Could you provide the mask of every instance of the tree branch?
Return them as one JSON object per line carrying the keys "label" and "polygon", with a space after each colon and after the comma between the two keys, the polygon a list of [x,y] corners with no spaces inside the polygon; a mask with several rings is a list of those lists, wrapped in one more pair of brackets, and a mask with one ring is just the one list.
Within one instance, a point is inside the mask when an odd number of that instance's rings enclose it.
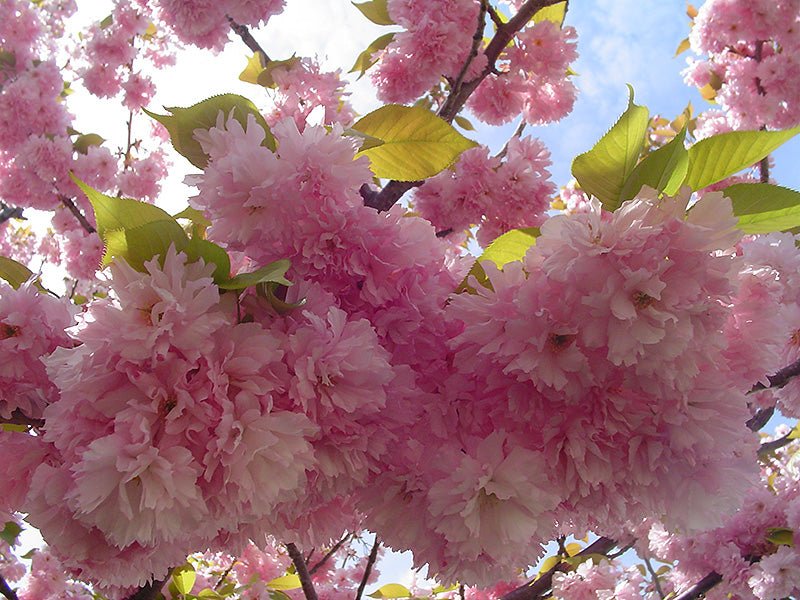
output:
{"label": "tree branch", "polygon": [[672,599],[675,600],[695,600],[699,598],[715,586],[722,581],[722,575],[712,571],[691,587]]}
{"label": "tree branch", "polygon": [[131,595],[125,598],[125,600],[155,600],[159,595],[162,588],[168,579],[171,577],[172,569],[170,569],[168,575],[164,580],[154,581],[147,584],[141,587]]}
{"label": "tree branch", "polygon": [[775,410],[774,406],[758,410],[755,415],[746,422],[746,426],[752,431],[759,431],[773,416]]}
{"label": "tree branch", "polygon": [[77,206],[72,199],[62,194],[58,194],[58,197],[62,204],[74,215],[85,231],[89,233],[96,233],[95,229],[89,222]]}
{"label": "tree branch", "polygon": [[749,393],[752,393],[766,389],[779,389],[783,387],[793,378],[800,375],[800,359],[795,362],[781,369],[774,374],[767,376],[769,385],[758,383],[752,387]]}
{"label": "tree branch", "polygon": [[0,201],[0,224],[1,224],[13,218],[18,219],[24,219],[23,213],[23,209],[19,207],[12,207]]}
{"label": "tree branch", "polygon": [[309,574],[312,575],[324,565],[339,549],[352,535],[351,533],[346,533],[335,545],[331,547],[329,551],[318,561],[309,570]]}
{"label": "tree branch", "polygon": [[301,552],[294,543],[287,543],[286,547],[295,567],[298,576],[300,580],[301,584],[306,600],[318,600],[317,594],[312,581],[305,561]]}
{"label": "tree branch", "polygon": [[0,575],[0,593],[8,600],[18,600],[18,597],[16,593],[8,584],[4,578]]}
{"label": "tree branch", "polygon": [[759,459],[767,458],[771,453],[789,444],[795,440],[791,437],[792,433],[791,431],[784,436],[761,444],[757,453]]}
{"label": "tree branch", "polygon": [[374,543],[370,552],[367,562],[364,574],[358,588],[355,600],[361,600],[364,591],[366,586],[374,564],[377,558],[377,553],[380,545],[380,541],[376,532]]}
{"label": "tree branch", "polygon": [[226,15],[231,28],[242,40],[249,49],[260,57],[261,66],[264,67],[270,62],[270,58],[266,52],[252,35],[247,27],[238,23],[231,17]]}
{"label": "tree branch", "polygon": [[[531,581],[519,587],[503,596],[501,600],[533,600],[544,597],[552,587],[552,579],[554,574],[558,572],[563,572],[572,567],[567,562],[560,562],[545,573],[540,575],[537,579]],[[617,542],[609,538],[601,537],[578,553],[576,556],[584,556],[590,554],[606,554],[616,546]]]}
{"label": "tree branch", "polygon": [[15,409],[9,418],[0,418],[0,423],[4,424],[19,425],[40,428],[44,427],[45,423],[44,419],[33,418],[27,416],[18,409]]}

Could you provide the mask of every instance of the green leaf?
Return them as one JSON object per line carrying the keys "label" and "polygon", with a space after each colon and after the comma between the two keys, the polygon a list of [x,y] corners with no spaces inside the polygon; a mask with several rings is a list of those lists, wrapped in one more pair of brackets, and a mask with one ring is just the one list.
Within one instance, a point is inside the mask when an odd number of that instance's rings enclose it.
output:
{"label": "green leaf", "polygon": [[238,290],[262,283],[278,283],[284,285],[292,285],[292,283],[285,278],[285,274],[292,264],[286,259],[281,259],[250,273],[239,274],[225,282],[219,284],[220,289],[233,290]]}
{"label": "green leaf", "polygon": [[686,182],[693,190],[698,190],[718,182],[758,162],[800,132],[800,127],[781,131],[737,131],[720,134],[699,141],[689,149],[689,167]]}
{"label": "green leaf", "polygon": [[97,134],[93,133],[79,135],[73,143],[73,148],[78,152],[82,154],[87,154],[90,146],[100,146],[106,139]]}
{"label": "green leaf", "polygon": [[130,199],[108,196],[87,185],[71,173],[71,178],[86,195],[92,206],[94,211],[98,234],[103,239],[108,231],[137,227],[149,223],[160,221],[174,221],[173,217],[163,210],[151,204]]}
{"label": "green leaf", "polygon": [[359,71],[359,80],[368,69],[374,65],[377,59],[372,57],[379,51],[387,47],[393,40],[395,33],[391,32],[380,36],[373,41],[365,50],[360,53],[349,73]]}
{"label": "green leaf", "polygon": [[474,131],[475,129],[473,125],[469,120],[462,116],[456,115],[454,118],[455,123],[460,127],[465,130],[470,131]]}
{"label": "green leaf", "polygon": [[257,52],[252,55],[253,56],[248,57],[246,66],[239,76],[239,80],[253,84],[258,84],[258,76],[265,67],[262,63],[262,57],[261,53]]}
{"label": "green leaf", "polygon": [[19,524],[13,521],[6,522],[2,531],[0,531],[0,539],[1,539],[10,546],[16,545],[17,539],[23,529]]}
{"label": "green leaf", "polygon": [[390,583],[383,586],[374,592],[367,595],[370,597],[382,599],[401,598],[408,598],[412,597],[411,592],[403,585],[394,583]]}
{"label": "green leaf", "polygon": [[23,433],[28,431],[29,427],[26,425],[6,423],[0,423],[0,430],[4,431],[9,432]]}
{"label": "green leaf", "polygon": [[221,247],[216,244],[200,238],[192,238],[188,242],[184,249],[187,255],[189,262],[194,262],[201,258],[204,260],[205,264],[215,264],[215,269],[213,275],[214,282],[218,284],[229,281],[231,265],[229,257],[226,251]]}
{"label": "green leaf", "polygon": [[575,158],[572,164],[572,173],[584,191],[598,198],[607,210],[612,211],[620,206],[623,187],[636,166],[639,156],[644,144],[649,118],[648,108],[633,104],[633,88],[628,85],[630,93],[628,108],[615,124],[595,145],[591,150]]}
{"label": "green leaf", "polygon": [[193,238],[203,238],[205,235],[205,230],[211,225],[211,221],[200,211],[192,207],[188,207],[173,216],[176,219],[186,219],[192,223],[191,234]]}
{"label": "green leaf", "polygon": [[273,88],[277,85],[273,79],[273,73],[276,68],[283,68],[289,70],[302,60],[294,55],[288,59],[278,60],[271,60],[268,63],[257,76],[257,84],[267,88]]}
{"label": "green leaf", "polygon": [[275,590],[284,591],[297,589],[302,587],[300,579],[297,574],[289,574],[273,579],[266,583],[266,587]]}
{"label": "green leaf", "polygon": [[439,594],[453,591],[458,590],[460,586],[458,583],[446,587],[441,585],[439,585],[433,588],[431,593],[434,595],[438,595]]}
{"label": "green leaf", "polygon": [[275,293],[279,288],[285,291],[285,286],[281,287],[278,283],[270,282],[272,283],[261,283],[256,286],[258,295],[265,298],[276,311],[277,313],[282,315],[287,314],[292,311],[305,305],[307,301],[305,297],[298,302],[294,303],[286,302],[284,293],[282,298]]}
{"label": "green leaf", "polygon": [[685,37],[679,44],[675,52],[674,57],[678,56],[690,48],[691,45],[688,37]]}
{"label": "green leaf", "polygon": [[269,593],[270,600],[293,600],[290,596],[284,592],[279,590],[268,590],[268,595]]}
{"label": "green leaf", "polygon": [[669,196],[673,195],[678,191],[686,176],[688,170],[689,160],[688,152],[684,146],[686,131],[685,126],[672,140],[661,148],[651,153],[638,163],[625,183],[621,195],[622,202],[635,197],[644,185],[648,186]]}
{"label": "green leaf", "polygon": [[567,2],[563,1],[543,8],[536,12],[531,19],[534,23],[538,23],[547,20],[553,23],[560,28],[563,24],[566,15],[567,7]]}
{"label": "green leaf", "polygon": [[185,233],[178,223],[174,221],[158,221],[144,224],[137,227],[107,231],[104,240],[107,247],[101,265],[106,266],[117,258],[123,258],[135,270],[142,272],[146,271],[144,263],[158,256],[163,260],[170,246],[174,245],[177,252],[186,250],[189,240]]}
{"label": "green leaf", "polygon": [[102,30],[107,28],[113,24],[113,14],[110,14],[101,20],[99,24],[99,28]]}
{"label": "green leaf", "polygon": [[17,289],[24,283],[34,276],[33,272],[29,270],[26,266],[10,258],[0,256],[0,278],[6,281],[15,289]]}
{"label": "green leaf", "polygon": [[196,597],[202,599],[219,600],[223,600],[224,596],[219,593],[211,588],[205,588],[198,593]]}
{"label": "green leaf", "polygon": [[782,527],[776,527],[774,528],[768,528],[767,533],[766,540],[774,544],[779,546],[783,545],[792,547],[794,546],[793,539],[793,529]]}
{"label": "green leaf", "polygon": [[490,281],[481,264],[484,261],[491,261],[500,269],[509,263],[521,260],[525,255],[530,247],[534,245],[540,233],[539,228],[522,228],[509,231],[495,239],[475,262],[457,290],[458,292],[471,290],[469,285],[470,277],[474,277],[479,284],[489,289],[493,289]]}
{"label": "green leaf", "polygon": [[172,581],[180,594],[189,594],[191,591],[196,579],[196,575],[194,567],[191,564],[187,563],[174,569],[172,575]]}
{"label": "green leaf", "polygon": [[759,183],[732,185],[722,190],[723,194],[731,199],[733,207],[733,214],[739,218],[738,228],[748,234],[760,234],[788,230],[800,225],[800,192],[771,184]]}
{"label": "green leaf", "polygon": [[795,425],[791,431],[788,435],[788,439],[792,439],[792,440],[800,438],[800,420],[799,422],[795,424]]}
{"label": "green leaf", "polygon": [[417,106],[386,105],[368,114],[352,126],[355,130],[383,141],[381,145],[360,151],[357,156],[366,155],[370,160],[373,173],[378,177],[406,181],[421,180],[435,175],[453,164],[461,153],[477,144],[463,136],[448,123],[428,110]]}
{"label": "green leaf", "polygon": [[353,5],[360,10],[365,17],[374,23],[380,25],[391,25],[395,24],[388,12],[388,4],[387,0],[369,0],[369,1],[361,3],[352,2]]}
{"label": "green leaf", "polygon": [[244,127],[251,113],[255,118],[256,122],[265,132],[265,139],[261,144],[274,151],[277,145],[266,122],[254,104],[248,99],[236,94],[223,94],[209,98],[189,107],[166,107],[169,115],[160,115],[143,108],[146,114],[163,124],[169,132],[173,146],[177,152],[186,158],[195,166],[202,169],[208,164],[208,158],[194,137],[194,131],[198,129],[208,130],[216,125],[220,111],[226,119],[231,115]]}

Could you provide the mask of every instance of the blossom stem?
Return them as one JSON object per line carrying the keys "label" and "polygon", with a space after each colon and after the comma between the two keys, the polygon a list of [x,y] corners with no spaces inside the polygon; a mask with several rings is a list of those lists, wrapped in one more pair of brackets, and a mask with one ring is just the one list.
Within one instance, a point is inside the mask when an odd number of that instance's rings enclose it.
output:
{"label": "blossom stem", "polygon": [[8,600],[18,600],[18,597],[16,593],[8,584],[4,578],[0,575],[0,593]]}
{"label": "blossom stem", "polygon": [[376,533],[374,542],[368,558],[364,574],[358,588],[355,600],[361,600],[363,593],[375,562],[377,558],[377,554],[380,544],[379,538]]}
{"label": "blossom stem", "polygon": [[287,543],[286,547],[295,567],[298,576],[300,580],[302,589],[305,596],[306,600],[319,600],[305,561],[301,552],[294,543]]}
{"label": "blossom stem", "polygon": [[662,600],[666,597],[660,584],[659,577],[655,571],[648,556],[646,556],[642,559],[645,565],[652,578],[653,583],[657,594]]}

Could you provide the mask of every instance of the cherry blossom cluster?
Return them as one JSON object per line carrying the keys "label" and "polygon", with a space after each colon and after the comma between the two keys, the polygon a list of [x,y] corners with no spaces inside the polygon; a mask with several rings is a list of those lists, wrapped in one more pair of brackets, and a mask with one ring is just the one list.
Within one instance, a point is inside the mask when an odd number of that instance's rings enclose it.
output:
{"label": "cherry blossom cluster", "polygon": [[545,219],[555,187],[549,179],[550,153],[538,139],[528,137],[521,139],[515,137],[510,140],[504,158],[490,157],[486,147],[475,148],[463,153],[455,167],[429,179],[415,192],[414,203],[416,211],[439,231],[459,233],[478,223],[477,240],[485,246],[500,235],[514,228],[540,226]]}
{"label": "cherry blossom cluster", "polygon": [[796,100],[800,91],[796,56],[799,49],[797,31],[800,10],[795,2],[763,0],[708,0],[702,6],[694,21],[690,39],[692,50],[704,58],[691,61],[685,75],[687,83],[702,88],[709,85],[717,90],[715,99],[724,110],[729,125],[735,129],[757,129],[763,126],[779,129],[791,127],[800,122],[800,105]]}

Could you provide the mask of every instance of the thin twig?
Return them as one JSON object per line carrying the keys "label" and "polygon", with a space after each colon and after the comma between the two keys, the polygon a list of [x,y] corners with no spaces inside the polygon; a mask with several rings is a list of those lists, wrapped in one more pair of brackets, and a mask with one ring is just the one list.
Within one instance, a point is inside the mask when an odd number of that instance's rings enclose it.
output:
{"label": "thin twig", "polygon": [[481,0],[477,26],[473,36],[470,51],[459,72],[451,88],[450,94],[458,94],[463,84],[467,72],[473,60],[478,56],[478,52],[483,38],[483,32],[485,28],[485,19],[487,10],[488,0]]}
{"label": "thin twig", "polygon": [[4,578],[0,575],[0,593],[8,600],[18,600],[18,597],[16,593],[8,584]]}
{"label": "thin twig", "polygon": [[75,217],[87,233],[96,233],[95,229],[89,222],[77,206],[72,199],[62,194],[57,194],[60,201]]}
{"label": "thin twig", "polygon": [[358,588],[355,600],[361,600],[364,591],[366,586],[374,564],[377,558],[377,553],[380,545],[380,541],[376,532],[374,542],[368,558],[364,574]]}
{"label": "thin twig", "polygon": [[292,560],[301,584],[306,600],[319,600],[312,581],[305,561],[301,552],[294,543],[288,543],[286,546],[288,553]]}
{"label": "thin twig", "polygon": [[502,19],[500,15],[493,6],[487,2],[487,11],[490,17],[498,28],[504,24]]}
{"label": "thin twig", "polygon": [[337,543],[333,545],[327,553],[315,564],[309,569],[309,574],[312,575],[324,565],[341,547],[352,535],[351,533],[346,533]]}
{"label": "thin twig", "polygon": [[459,587],[459,596],[460,600],[465,600],[465,588],[464,584],[460,584]]}
{"label": "thin twig", "polygon": [[[553,575],[557,572],[562,572],[571,567],[567,562],[560,562],[536,579],[529,582],[504,595],[501,600],[534,600],[543,597],[551,589]],[[585,556],[591,554],[601,554],[605,555],[618,544],[616,541],[609,538],[601,537],[578,553],[576,556]]]}
{"label": "thin twig", "polygon": [[213,590],[218,590],[222,585],[225,581],[235,565],[237,559],[234,559],[228,567],[222,574],[214,586]]}
{"label": "thin twig", "polygon": [[674,597],[673,600],[695,600],[701,597],[715,586],[722,581],[722,575],[712,571],[687,590]]}
{"label": "thin twig", "polygon": [[666,597],[660,584],[659,577],[654,570],[649,557],[645,556],[643,560],[647,569],[651,576],[656,591],[659,597],[663,600]]}
{"label": "thin twig", "polygon": [[505,157],[508,151],[509,145],[512,139],[520,138],[527,124],[523,117],[515,131],[506,143],[502,149],[496,156],[497,159],[501,159]]}
{"label": "thin twig", "polygon": [[227,16],[231,28],[242,40],[251,51],[259,55],[261,66],[265,68],[270,61],[269,55],[266,52],[252,35],[247,27],[238,23],[231,17]]}

